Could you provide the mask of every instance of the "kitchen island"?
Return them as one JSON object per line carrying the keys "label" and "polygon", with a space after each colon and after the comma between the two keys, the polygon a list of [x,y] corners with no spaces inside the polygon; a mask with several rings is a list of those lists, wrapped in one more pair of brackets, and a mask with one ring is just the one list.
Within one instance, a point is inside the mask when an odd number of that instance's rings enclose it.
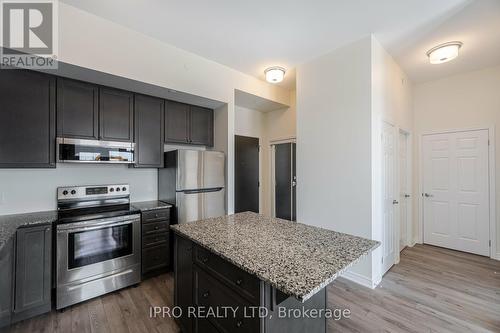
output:
{"label": "kitchen island", "polygon": [[351,266],[378,246],[379,242],[294,222],[267,217],[254,213],[247,212],[171,226],[176,235],[174,246],[174,290],[175,304],[182,313],[177,319],[183,332],[325,332],[328,312],[325,287]]}

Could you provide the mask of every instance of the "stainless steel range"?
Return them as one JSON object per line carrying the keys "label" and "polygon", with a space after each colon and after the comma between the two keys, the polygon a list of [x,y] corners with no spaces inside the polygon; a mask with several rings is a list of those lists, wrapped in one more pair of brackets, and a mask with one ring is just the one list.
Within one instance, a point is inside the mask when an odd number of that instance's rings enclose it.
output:
{"label": "stainless steel range", "polygon": [[140,225],[140,213],[130,206],[129,191],[129,184],[73,187],[58,187],[58,212],[56,260],[56,308],[60,309],[79,302],[128,286],[139,283],[141,278]]}

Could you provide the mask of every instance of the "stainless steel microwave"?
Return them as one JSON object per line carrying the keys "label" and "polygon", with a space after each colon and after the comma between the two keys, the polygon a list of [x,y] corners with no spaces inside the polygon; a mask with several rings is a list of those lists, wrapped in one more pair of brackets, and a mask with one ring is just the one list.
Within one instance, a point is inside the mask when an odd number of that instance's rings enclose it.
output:
{"label": "stainless steel microwave", "polygon": [[127,142],[121,142],[94,140],[77,139],[69,138],[57,138],[57,161],[60,162],[97,163],[115,163],[130,164],[135,162],[135,143]]}

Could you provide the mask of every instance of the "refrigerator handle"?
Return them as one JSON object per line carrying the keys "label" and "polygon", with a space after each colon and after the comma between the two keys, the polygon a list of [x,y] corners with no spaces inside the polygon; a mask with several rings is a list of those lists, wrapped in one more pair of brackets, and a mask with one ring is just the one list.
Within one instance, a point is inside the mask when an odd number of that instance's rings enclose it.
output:
{"label": "refrigerator handle", "polygon": [[217,187],[219,188],[203,189],[192,190],[188,190],[180,191],[186,194],[193,194],[202,193],[215,192],[219,191],[223,189],[223,187]]}

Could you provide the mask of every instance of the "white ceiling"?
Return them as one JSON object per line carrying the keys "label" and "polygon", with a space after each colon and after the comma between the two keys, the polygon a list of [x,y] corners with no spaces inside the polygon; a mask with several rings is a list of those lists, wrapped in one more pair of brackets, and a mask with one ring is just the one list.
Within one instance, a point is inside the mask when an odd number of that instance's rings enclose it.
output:
{"label": "white ceiling", "polygon": [[[373,33],[395,58],[414,81],[426,80],[494,62],[494,56],[498,60],[500,0],[318,0],[314,1],[298,0],[254,0],[250,1],[220,0],[186,0],[182,1],[164,0],[60,0],[67,3],[165,42],[262,79],[265,67],[276,65],[291,69],[281,85],[292,89],[295,82],[294,67],[299,64]],[[464,41],[463,57],[440,68],[426,64],[425,51],[436,44],[450,39],[458,39]],[[495,51],[486,55],[479,46],[488,46],[488,41],[495,46],[489,47]],[[496,36],[495,44],[490,40]]]}
{"label": "white ceiling", "polygon": [[[462,72],[483,68],[500,64],[500,0],[477,0],[471,2],[465,7],[451,16],[431,24],[420,32],[409,36],[407,40],[396,45],[387,45],[387,49],[415,83],[437,79]],[[463,45],[458,58],[452,61],[438,65],[429,64],[426,52],[433,47],[448,41],[462,41]]]}

